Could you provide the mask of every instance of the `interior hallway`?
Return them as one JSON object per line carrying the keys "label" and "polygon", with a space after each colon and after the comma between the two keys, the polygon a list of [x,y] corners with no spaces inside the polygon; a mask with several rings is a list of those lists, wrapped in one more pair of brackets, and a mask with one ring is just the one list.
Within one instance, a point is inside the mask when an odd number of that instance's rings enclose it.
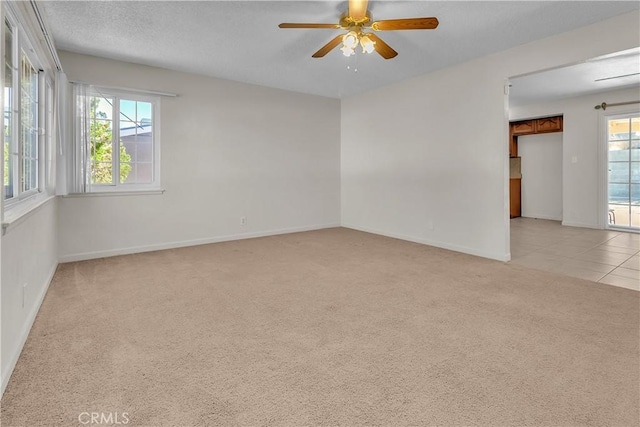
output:
{"label": "interior hallway", "polygon": [[601,230],[562,226],[559,221],[553,221],[519,217],[511,220],[511,263],[533,268],[636,290],[640,290],[640,234],[610,230]]}

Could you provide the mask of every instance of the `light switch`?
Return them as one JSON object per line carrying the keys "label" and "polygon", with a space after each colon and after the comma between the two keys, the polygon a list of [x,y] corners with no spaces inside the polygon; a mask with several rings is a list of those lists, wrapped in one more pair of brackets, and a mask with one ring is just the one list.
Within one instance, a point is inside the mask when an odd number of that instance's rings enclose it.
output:
{"label": "light switch", "polygon": [[571,163],[578,163],[578,157],[576,156],[572,156],[571,161]]}

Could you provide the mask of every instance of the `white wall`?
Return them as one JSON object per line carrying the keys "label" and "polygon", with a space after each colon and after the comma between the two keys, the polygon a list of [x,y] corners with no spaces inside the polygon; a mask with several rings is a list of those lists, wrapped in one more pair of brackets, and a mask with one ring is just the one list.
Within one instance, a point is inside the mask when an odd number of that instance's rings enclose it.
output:
{"label": "white wall", "polygon": [[[3,226],[8,226],[0,235],[1,262],[0,267],[0,394],[3,393],[29,333],[58,263],[57,252],[57,200],[52,196],[56,182],[48,181],[45,190],[5,212],[2,199],[1,201]],[[10,5],[18,20],[29,34],[38,57],[43,62],[39,65],[53,78],[54,72],[54,64],[42,38],[38,36],[40,27],[28,2],[13,2],[9,5],[5,2],[0,2],[0,17]],[[53,161],[50,167],[56,168]]]}
{"label": "white wall", "polygon": [[2,392],[6,385],[24,344],[58,263],[57,252],[57,235],[56,224],[57,202],[56,198],[50,198],[48,202],[10,225],[2,239],[1,280],[2,285],[0,294],[2,318],[1,333],[1,351],[0,355],[2,375]]}
{"label": "white wall", "polygon": [[[155,90],[177,93],[178,97],[161,99],[162,188],[166,189],[165,195],[89,197],[64,197],[59,204],[60,258],[64,261],[238,238],[336,226],[340,224],[340,100],[284,91],[65,52],[59,55],[69,80],[85,81],[100,85]],[[240,226],[241,216],[247,217],[247,226]]]}
{"label": "white wall", "polygon": [[502,260],[509,259],[508,170],[508,124],[504,84],[508,77],[562,65],[637,46],[639,27],[637,13],[630,13],[570,32],[534,42],[509,50],[343,100],[342,108],[342,221],[345,226]]}
{"label": "white wall", "polygon": [[603,227],[605,210],[601,204],[599,195],[600,181],[599,175],[602,147],[600,128],[601,115],[615,112],[615,108],[609,108],[604,112],[593,107],[603,102],[612,103],[637,100],[640,93],[636,88],[571,98],[544,104],[513,107],[510,112],[510,119],[514,120],[560,114],[564,116],[562,180],[563,206],[563,225],[597,228]]}
{"label": "white wall", "polygon": [[522,186],[521,191],[522,217],[556,220],[562,221],[562,133],[548,133],[550,134],[527,135],[518,137],[518,154],[521,158]]}

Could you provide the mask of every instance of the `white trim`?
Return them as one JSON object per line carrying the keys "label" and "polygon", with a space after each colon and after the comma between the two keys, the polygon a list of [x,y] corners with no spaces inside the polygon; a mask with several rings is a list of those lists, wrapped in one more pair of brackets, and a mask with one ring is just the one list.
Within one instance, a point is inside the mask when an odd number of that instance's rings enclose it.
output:
{"label": "white trim", "polygon": [[43,301],[48,291],[57,268],[58,264],[56,263],[49,274],[46,284],[36,300],[36,303],[28,315],[26,321],[23,326],[20,336],[20,345],[15,350],[11,356],[8,364],[6,368],[2,373],[0,396],[3,394],[8,384],[14,369],[17,363],[27,339]]}
{"label": "white trim", "polygon": [[533,214],[527,213],[527,215],[521,215],[522,217],[536,219],[548,220],[557,221],[562,221],[563,217],[561,216],[559,217],[541,214]]}
{"label": "white trim", "polygon": [[601,227],[596,224],[583,223],[567,221],[563,220],[561,224],[563,226],[575,227],[584,228],[597,229],[601,229]]}
{"label": "white trim", "polygon": [[59,256],[59,262],[63,263],[107,257],[162,250],[216,243],[262,237],[301,232],[340,227],[340,223],[330,223],[310,226],[294,227],[257,232],[245,233],[190,240],[169,242],[163,243],[108,250],[81,253]]}
{"label": "white trim", "polygon": [[[620,231],[621,227],[610,227],[608,220],[608,212],[609,208],[608,197],[608,177],[609,157],[608,142],[609,138],[608,131],[608,120],[618,118],[625,118],[634,117],[640,113],[640,108],[637,106],[633,107],[628,105],[611,107],[607,111],[599,110],[599,117],[598,164],[599,177],[598,200],[599,204],[598,215],[598,228],[603,229],[610,229],[616,231]],[[636,228],[627,228],[623,231],[632,232],[636,232],[640,231]]]}
{"label": "white trim", "polygon": [[[120,172],[120,163],[119,156],[113,156],[112,165],[113,184],[91,184],[89,177],[83,177],[82,182],[86,182],[86,189],[74,188],[75,192],[97,193],[110,192],[118,192],[125,193],[137,191],[155,191],[161,188],[161,97],[138,92],[127,92],[111,89],[107,87],[90,85],[82,98],[90,97],[113,98],[113,103],[109,102],[112,109],[112,136],[113,152],[119,153],[121,137],[120,127],[116,124],[120,123],[120,101],[125,100],[150,104],[152,108],[151,114],[152,132],[152,181],[148,183],[137,183],[123,184],[119,182]],[[74,144],[77,151],[80,144],[88,144],[88,142],[80,139],[85,139],[76,134]],[[82,170],[82,166],[78,161],[73,168],[75,174]],[[135,120],[137,126],[141,120],[138,116]],[[77,108],[78,99],[74,100]],[[83,120],[94,120],[87,117]],[[91,165],[87,165],[87,169],[91,169]],[[78,183],[78,178],[73,180]],[[76,115],[76,120],[80,120]],[[76,122],[76,127],[80,123]]]}
{"label": "white trim", "polygon": [[599,229],[606,229],[608,222],[608,169],[607,128],[607,118],[602,109],[598,113],[598,139],[597,143],[598,179],[598,197],[597,220]]}
{"label": "white trim", "polygon": [[60,196],[66,198],[92,197],[115,196],[130,196],[153,195],[162,195],[167,190],[161,189],[155,190],[141,190],[121,191],[123,190],[113,191],[94,192],[86,193],[72,193]]}
{"label": "white trim", "polygon": [[14,206],[5,212],[2,224],[2,234],[4,235],[8,229],[14,227],[23,222],[37,211],[41,207],[53,200],[57,197],[53,195],[42,199],[38,199],[34,196],[33,202],[29,201],[26,201],[22,204]]}
{"label": "white trim", "polygon": [[394,233],[390,233],[366,227],[362,227],[343,223],[342,227],[365,232],[412,242],[440,248],[462,253],[505,262],[509,261],[511,257],[509,252],[499,253],[480,251],[465,246],[455,245],[433,240],[413,237]]}

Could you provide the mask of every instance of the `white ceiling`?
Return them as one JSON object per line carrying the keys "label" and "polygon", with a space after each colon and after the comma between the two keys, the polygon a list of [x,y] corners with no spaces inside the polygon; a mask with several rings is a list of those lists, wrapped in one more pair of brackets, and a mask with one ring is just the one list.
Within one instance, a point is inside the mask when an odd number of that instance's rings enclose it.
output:
{"label": "white ceiling", "polygon": [[640,47],[626,51],[613,53],[604,57],[595,58],[586,62],[510,79],[511,88],[509,101],[511,106],[527,105],[551,101],[575,96],[599,93],[619,89],[637,87],[640,95]]}
{"label": "white ceiling", "polygon": [[371,1],[369,7],[375,20],[435,16],[441,21],[437,30],[391,31],[378,34],[400,54],[395,59],[385,60],[375,54],[360,54],[346,59],[337,48],[322,59],[314,59],[310,56],[337,34],[339,30],[278,29],[280,22],[306,22],[335,23],[347,7],[347,1],[121,1],[40,1],[40,5],[59,49],[300,92],[339,98],[369,90],[538,39],[563,32],[620,14],[639,9],[640,1],[469,1]]}

